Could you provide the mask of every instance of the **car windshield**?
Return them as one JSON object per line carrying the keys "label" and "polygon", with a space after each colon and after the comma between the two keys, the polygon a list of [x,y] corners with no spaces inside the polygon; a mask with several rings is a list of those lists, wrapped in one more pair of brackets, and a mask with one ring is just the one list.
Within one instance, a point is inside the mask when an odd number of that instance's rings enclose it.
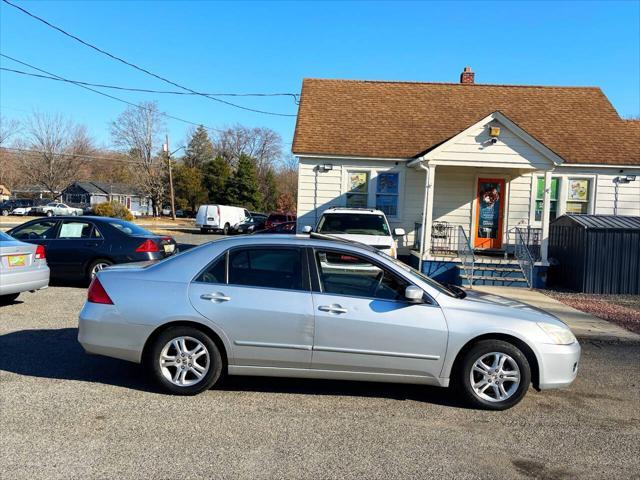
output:
{"label": "car windshield", "polygon": [[323,215],[316,230],[320,233],[329,234],[349,234],[376,235],[389,236],[389,228],[384,215],[352,213],[332,213]]}
{"label": "car windshield", "polygon": [[394,258],[382,251],[377,249],[371,249],[371,251],[381,256],[390,261],[407,273],[416,278],[426,283],[438,291],[453,298],[464,298],[466,294],[463,289],[444,285],[422,273],[403,262]]}
{"label": "car windshield", "polygon": [[14,239],[12,237],[5,233],[4,232],[0,232],[0,241],[14,241]]}
{"label": "car windshield", "polygon": [[119,230],[128,235],[140,236],[141,235],[154,235],[150,232],[133,223],[122,220],[109,219],[109,225]]}

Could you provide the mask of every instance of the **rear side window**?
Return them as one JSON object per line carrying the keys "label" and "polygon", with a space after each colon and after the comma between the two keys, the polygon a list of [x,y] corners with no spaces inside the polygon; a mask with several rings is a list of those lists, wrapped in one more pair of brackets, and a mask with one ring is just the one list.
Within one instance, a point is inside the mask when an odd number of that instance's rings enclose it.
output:
{"label": "rear side window", "polygon": [[215,261],[203,272],[196,278],[195,282],[211,283],[222,284],[226,283],[226,254],[220,257]]}
{"label": "rear side window", "polygon": [[232,251],[229,255],[229,284],[247,286],[294,290],[304,290],[302,278],[302,252],[298,249],[281,249],[262,248],[258,249],[241,249]]}
{"label": "rear side window", "polygon": [[58,234],[58,238],[63,239],[75,239],[79,238],[82,239],[93,238],[93,225],[87,222],[75,221],[64,221],[61,226]]}

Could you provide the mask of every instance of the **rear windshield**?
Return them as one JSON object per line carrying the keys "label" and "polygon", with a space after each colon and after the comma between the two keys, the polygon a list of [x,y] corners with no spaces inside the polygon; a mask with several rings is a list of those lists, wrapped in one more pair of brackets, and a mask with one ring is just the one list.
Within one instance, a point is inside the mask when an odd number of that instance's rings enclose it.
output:
{"label": "rear windshield", "polygon": [[110,219],[108,223],[113,227],[121,231],[126,234],[135,236],[146,235],[153,235],[152,233],[133,223],[122,220]]}
{"label": "rear windshield", "polygon": [[388,225],[383,215],[362,214],[350,213],[334,213],[323,215],[316,230],[320,233],[329,234],[349,234],[378,235],[387,236],[390,234]]}
{"label": "rear windshield", "polygon": [[287,221],[287,219],[285,215],[270,215],[269,218],[271,221],[275,221],[282,222]]}
{"label": "rear windshield", "polygon": [[13,241],[14,239],[10,236],[7,234],[3,232],[0,232],[0,241]]}

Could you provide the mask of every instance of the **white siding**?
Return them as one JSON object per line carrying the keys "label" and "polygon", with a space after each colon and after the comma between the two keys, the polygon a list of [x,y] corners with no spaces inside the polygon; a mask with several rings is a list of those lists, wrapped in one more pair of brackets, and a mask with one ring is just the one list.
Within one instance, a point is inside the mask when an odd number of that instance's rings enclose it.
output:
{"label": "white siding", "polygon": [[[439,165],[454,165],[481,166],[503,168],[527,168],[544,170],[552,166],[552,162],[497,120],[488,119],[485,123],[475,125],[453,139],[429,157]],[[500,127],[501,131],[496,143],[492,145],[488,130],[488,125]]]}

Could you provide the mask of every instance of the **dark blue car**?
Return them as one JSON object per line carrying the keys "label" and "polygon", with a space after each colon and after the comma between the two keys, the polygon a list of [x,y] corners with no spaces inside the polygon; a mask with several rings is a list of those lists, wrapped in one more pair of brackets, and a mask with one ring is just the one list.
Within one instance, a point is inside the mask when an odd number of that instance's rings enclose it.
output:
{"label": "dark blue car", "polygon": [[114,218],[86,216],[64,216],[29,221],[8,231],[9,235],[24,242],[42,245],[45,247],[47,261],[51,272],[51,277],[69,280],[91,280],[97,272],[113,264],[155,260],[160,260],[175,253],[178,249],[173,237],[156,235],[130,222]]}

